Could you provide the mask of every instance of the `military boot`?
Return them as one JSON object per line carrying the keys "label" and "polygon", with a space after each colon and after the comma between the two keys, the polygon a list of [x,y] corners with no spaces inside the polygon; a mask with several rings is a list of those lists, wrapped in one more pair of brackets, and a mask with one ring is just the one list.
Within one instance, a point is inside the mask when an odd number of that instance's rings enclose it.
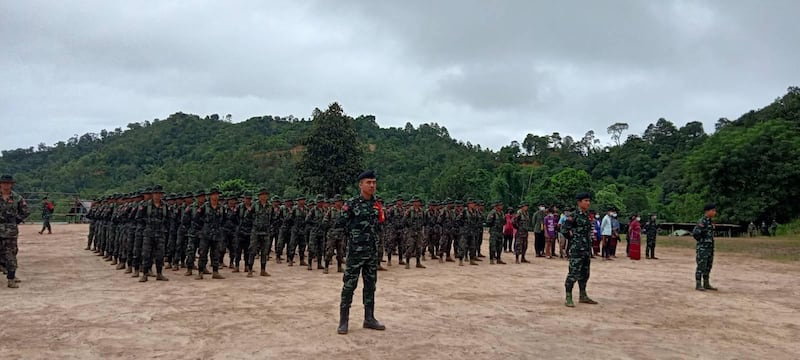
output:
{"label": "military boot", "polygon": [[455,262],[455,260],[448,255],[446,258],[445,262]]}
{"label": "military boot", "polygon": [[406,261],[405,265],[405,269],[410,269],[410,261]]}
{"label": "military boot", "polygon": [[363,326],[365,328],[377,330],[384,330],[387,328],[377,320],[374,316],[374,305],[365,305],[365,316]]}
{"label": "military boot", "polygon": [[110,264],[111,265],[117,265],[118,263],[118,259],[116,258],[112,258],[112,260]]}
{"label": "military boot", "polygon": [[703,279],[703,288],[706,290],[713,291],[717,291],[718,289],[710,285],[709,278],[708,276],[704,276]]}
{"label": "military boot", "polygon": [[337,263],[337,272],[339,273],[343,273],[342,263],[341,265],[341,263]]}
{"label": "military boot", "polygon": [[440,264],[445,262],[443,255],[442,257],[439,257],[438,259]]}
{"label": "military boot", "polygon": [[116,270],[121,270],[126,269],[126,266],[125,262],[119,262],[117,266],[116,265]]}
{"label": "military boot", "polygon": [[200,269],[198,269],[197,274],[194,278],[196,280],[202,280],[204,279],[203,275],[203,271]]}
{"label": "military boot", "polygon": [[340,310],[340,320],[339,325],[337,329],[337,333],[340,334],[346,334],[348,333],[349,311],[349,307],[341,307]]}
{"label": "military boot", "polygon": [[329,270],[328,266],[326,266],[323,271],[323,274],[329,274]]}
{"label": "military boot", "polygon": [[696,278],[696,288],[694,288],[698,291],[705,291],[705,288],[704,288],[700,278]]}
{"label": "military boot", "polygon": [[477,265],[475,266],[479,265],[478,261],[476,259],[472,258],[470,258],[469,263],[471,265]]}
{"label": "military boot", "polygon": [[300,261],[299,265],[301,266],[305,266],[310,265],[306,263],[304,257],[300,257]]}
{"label": "military boot", "polygon": [[263,268],[262,268],[260,274],[260,276],[267,277],[271,275],[265,270],[267,269]]}
{"label": "military boot", "polygon": [[132,266],[127,266],[124,272],[125,274],[129,274],[133,272]]}
{"label": "military boot", "polygon": [[507,263],[503,262],[499,257],[496,261],[497,264],[501,264],[503,265]]}
{"label": "military boot", "polygon": [[161,272],[158,272],[156,275],[156,280],[159,281],[168,281],[169,279],[164,276]]}
{"label": "military boot", "polygon": [[19,287],[17,283],[17,282],[14,281],[14,279],[8,279],[8,285],[7,283],[8,288],[17,288]]}
{"label": "military boot", "polygon": [[569,293],[566,295],[565,306],[570,307],[575,307],[571,293]]}
{"label": "military boot", "polygon": [[580,295],[579,301],[580,303],[593,304],[598,304],[597,302],[588,297],[588,296],[585,291],[582,291]]}
{"label": "military boot", "polygon": [[427,267],[421,264],[423,263],[421,263],[419,258],[417,258],[416,264],[416,268],[421,268],[423,269]]}
{"label": "military boot", "polygon": [[495,260],[494,259],[490,259],[490,265],[494,265],[495,264]]}
{"label": "military boot", "polygon": [[240,271],[239,265],[236,265],[231,267],[233,269],[232,272],[235,273],[239,273]]}
{"label": "military boot", "polygon": [[325,269],[325,267],[323,267],[321,259],[318,259],[317,264],[317,270]]}
{"label": "military boot", "polygon": [[139,282],[146,282],[148,277],[148,273],[146,272],[142,272],[142,276],[140,277]]}
{"label": "military boot", "polygon": [[522,256],[521,263],[531,263],[524,257],[526,256]]}
{"label": "military boot", "polygon": [[245,266],[245,270],[247,273],[246,277],[251,278],[253,277],[253,274],[254,272],[251,267],[247,266]]}
{"label": "military boot", "polygon": [[171,269],[174,271],[179,271],[180,269],[180,265],[178,264],[174,264],[173,268]]}
{"label": "military boot", "polygon": [[463,259],[461,258],[459,258],[458,263],[459,266],[464,266],[463,261]]}
{"label": "military boot", "polygon": [[388,258],[387,265],[388,266],[392,266],[392,262],[391,258]]}
{"label": "military boot", "polygon": [[213,273],[206,268],[203,268],[202,273],[205,275],[209,275]]}
{"label": "military boot", "polygon": [[87,251],[91,249],[91,248],[92,247],[88,246],[83,250],[87,250]]}
{"label": "military boot", "polygon": [[312,266],[312,262],[310,260],[307,265],[307,269],[308,271],[312,271],[313,270]]}
{"label": "military boot", "polygon": [[193,266],[189,265],[188,267],[187,265],[186,272],[185,271],[184,276],[191,276],[193,273]]}
{"label": "military boot", "polygon": [[218,271],[214,271],[212,274],[212,279],[225,279],[225,277],[221,275]]}
{"label": "military boot", "polygon": [[139,277],[140,272],[140,268],[136,267],[135,266],[133,273],[132,278],[136,278]]}

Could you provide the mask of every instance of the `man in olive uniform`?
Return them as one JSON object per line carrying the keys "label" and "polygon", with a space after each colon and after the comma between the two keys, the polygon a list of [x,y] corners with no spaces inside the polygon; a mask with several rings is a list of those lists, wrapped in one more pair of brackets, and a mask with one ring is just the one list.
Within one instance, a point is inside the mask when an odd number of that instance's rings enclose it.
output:
{"label": "man in olive uniform", "polygon": [[374,312],[377,271],[380,259],[378,252],[378,244],[379,240],[376,227],[385,220],[382,208],[374,199],[374,194],[376,190],[376,177],[374,171],[365,171],[358,176],[360,195],[350,200],[343,206],[341,215],[337,221],[339,227],[345,228],[349,233],[349,243],[347,249],[346,269],[343,278],[343,284],[340,307],[340,321],[337,330],[338,334],[348,334],[349,311],[360,273],[363,276],[363,301],[365,312],[363,327],[378,330],[385,330],[385,326],[375,319]]}
{"label": "man in olive uniform", "polygon": [[387,221],[385,225],[387,234],[386,250],[387,260],[388,260],[387,265],[392,266],[392,255],[396,250],[399,260],[399,265],[403,265],[406,263],[403,260],[404,252],[404,248],[403,244],[404,240],[403,219],[403,215],[405,211],[403,204],[404,200],[402,196],[397,196],[394,206],[389,211],[387,215]]}
{"label": "man in olive uniform", "polygon": [[4,265],[8,282],[7,286],[10,288],[18,288],[19,281],[16,277],[18,244],[18,224],[25,220],[29,215],[29,211],[26,200],[21,196],[12,190],[15,181],[11,175],[2,175],[0,178],[0,193],[1,197],[0,206],[0,259]]}
{"label": "man in olive uniform", "polygon": [[132,277],[139,277],[139,272],[143,271],[142,245],[145,237],[146,222],[147,220],[143,213],[146,209],[146,206],[150,201],[152,197],[152,188],[145,188],[142,192],[142,199],[139,203],[136,211],[136,215],[134,216],[136,224],[132,255],[133,263],[133,272]]}
{"label": "man in olive uniform", "polygon": [[224,217],[224,206],[220,202],[220,191],[216,188],[212,188],[209,192],[210,200],[198,209],[196,216],[201,226],[199,234],[199,246],[198,273],[195,278],[197,280],[203,280],[203,274],[207,271],[206,266],[210,256],[212,271],[212,279],[226,279],[219,273],[220,261],[220,250],[223,245],[223,239],[222,228]]}
{"label": "man in olive uniform", "polygon": [[468,245],[468,252],[470,257],[470,261],[474,260],[477,261],[484,261],[481,259],[479,239],[483,237],[483,224],[484,220],[476,201],[468,198],[466,211],[469,213],[469,221],[467,226],[469,229],[469,233],[467,245]]}
{"label": "man in olive uniform", "polygon": [[[125,249],[127,266],[125,270],[126,275],[132,273],[134,268],[134,249],[137,225],[136,216],[140,203],[143,198],[141,191],[134,192],[136,193],[131,193],[132,197],[130,202],[128,205],[127,217],[125,220],[126,224],[126,236]],[[138,265],[136,267],[138,270]]]}
{"label": "man in olive uniform", "polygon": [[654,251],[656,243],[656,239],[658,230],[658,226],[656,222],[656,215],[652,213],[646,225],[645,223],[644,229],[646,236],[646,259],[651,259],[658,260],[658,258],[654,256]]}
{"label": "man in olive uniform", "polygon": [[202,228],[202,219],[199,212],[206,204],[205,190],[200,190],[196,192],[196,201],[185,210],[190,213],[190,218],[191,218],[187,233],[188,238],[185,261],[187,270],[184,276],[191,276],[193,268],[195,263],[195,259],[199,245]]}
{"label": "man in olive uniform", "polygon": [[427,250],[432,260],[438,259],[439,248],[442,231],[442,226],[441,219],[439,215],[440,211],[438,201],[431,200],[428,207],[425,212],[425,218],[426,222],[425,226],[426,230],[425,236],[427,240],[427,248],[428,249],[423,249],[423,254]]}
{"label": "man in olive uniform", "polygon": [[476,259],[471,252],[470,242],[472,237],[472,223],[473,221],[471,213],[468,209],[463,207],[463,203],[460,201],[456,201],[455,204],[454,225],[458,228],[459,232],[457,240],[457,256],[459,259],[459,266],[463,266],[463,261],[466,257],[470,265],[479,265]]}
{"label": "man in olive uniform", "polygon": [[39,234],[43,234],[44,230],[48,230],[48,234],[52,234],[51,223],[50,225],[50,220],[53,210],[51,209],[52,203],[49,201],[47,196],[42,198],[42,221],[43,223],[41,231],[39,231]]}
{"label": "man in olive uniform", "polygon": [[96,214],[100,206],[100,200],[96,198],[93,202],[85,217],[89,220],[89,232],[87,238],[87,246],[84,250],[91,251],[97,250],[92,245],[96,246],[95,238],[96,234],[97,225]]}
{"label": "man in olive uniform", "polygon": [[238,236],[237,231],[239,223],[239,216],[237,198],[234,194],[228,194],[226,197],[226,203],[223,215],[222,233],[223,243],[220,249],[220,263],[223,268],[225,264],[224,259],[224,255],[227,249],[229,256],[229,267],[234,268],[234,249]]}
{"label": "man in olive uniform", "polygon": [[186,253],[188,238],[187,234],[191,223],[192,213],[190,209],[193,201],[192,193],[184,193],[182,196],[181,203],[178,209],[177,218],[178,216],[178,226],[176,236],[176,240],[175,259],[173,265],[173,271],[179,271],[181,266],[185,267]]}
{"label": "man in olive uniform", "polygon": [[342,223],[338,223],[337,220],[341,215],[343,206],[343,201],[340,195],[336,194],[333,199],[334,206],[328,209],[323,219],[323,226],[327,231],[325,253],[325,265],[324,273],[329,274],[329,266],[335,251],[336,254],[337,266],[337,272],[343,272],[342,265],[346,242],[346,230]]}
{"label": "man in olive uniform", "polygon": [[707,204],[704,208],[704,214],[697,224],[694,228],[692,234],[696,242],[696,262],[697,264],[695,276],[696,282],[696,290],[701,291],[709,290],[716,291],[715,287],[711,286],[709,278],[713,264],[714,256],[714,233],[715,225],[713,221],[717,214],[716,206],[713,204]]}
{"label": "man in olive uniform", "polygon": [[524,202],[520,206],[520,208],[515,215],[513,219],[514,228],[517,230],[516,239],[514,243],[515,261],[516,265],[520,263],[520,257],[522,263],[530,263],[526,258],[526,254],[528,247],[528,236],[531,229],[531,219],[528,213],[528,203]]}
{"label": "man in olive uniform", "polygon": [[580,295],[579,302],[589,304],[598,304],[588,296],[586,289],[590,274],[590,266],[592,251],[591,231],[593,226],[588,215],[588,211],[591,204],[591,199],[589,193],[581,193],[576,196],[577,204],[577,208],[571,221],[565,222],[562,232],[568,240],[569,272],[565,281],[566,295],[565,305],[568,307],[574,307],[572,296],[573,287],[575,282],[579,283]]}
{"label": "man in olive uniform", "polygon": [[155,261],[156,273],[156,279],[160,281],[168,281],[163,275],[164,257],[167,233],[168,231],[169,212],[168,205],[162,199],[164,192],[161,185],[155,185],[152,190],[152,197],[137,214],[137,218],[143,219],[146,225],[143,239],[141,256],[142,264],[142,275],[139,282],[146,282],[153,261]]}
{"label": "man in olive uniform", "polygon": [[454,261],[450,254],[451,248],[455,239],[457,239],[458,230],[455,225],[453,219],[454,209],[454,205],[451,199],[448,198],[443,204],[444,206],[440,209],[437,215],[438,217],[438,223],[441,224],[441,228],[440,243],[438,249],[439,263],[450,262],[454,262]]}
{"label": "man in olive uniform", "polygon": [[405,211],[403,218],[404,226],[406,231],[405,238],[405,268],[410,270],[410,259],[413,255],[416,259],[416,268],[427,268],[420,263],[421,255],[424,250],[423,243],[423,227],[425,222],[424,213],[421,206],[421,200],[416,195],[412,199],[412,207]]}
{"label": "man in olive uniform", "polygon": [[490,240],[489,244],[490,264],[507,264],[501,260],[503,240],[503,228],[505,225],[505,216],[502,208],[504,204],[500,201],[493,202],[494,207],[487,216],[485,224],[489,229]]}
{"label": "man in olive uniform", "polygon": [[244,258],[245,266],[245,270],[251,278],[249,270],[249,245],[252,235],[255,216],[254,207],[251,193],[247,192],[243,194],[244,202],[239,205],[237,210],[239,215],[239,224],[236,232],[237,234],[235,242],[234,251],[232,255],[234,262],[233,272],[239,272],[241,259]]}
{"label": "man in olive uniform", "polygon": [[[278,260],[285,247],[288,263],[289,247],[291,243],[291,236],[293,225],[293,219],[294,203],[292,199],[284,199],[280,214],[280,219],[281,223],[279,233],[279,246],[280,250],[275,249]],[[289,263],[289,266],[293,266],[293,263]]]}
{"label": "man in olive uniform", "polygon": [[308,210],[305,203],[306,199],[302,196],[296,199],[297,205],[290,211],[291,215],[290,216],[292,224],[290,242],[287,251],[287,257],[289,262],[288,266],[294,266],[295,253],[299,254],[300,262],[300,266],[306,266],[305,258],[306,242],[307,240],[306,235],[305,220]]}
{"label": "man in olive uniform", "polygon": [[322,265],[324,230],[323,225],[325,201],[326,201],[323,195],[317,195],[315,199],[316,205],[309,210],[306,216],[305,222],[307,227],[309,228],[308,247],[309,256],[308,263],[308,270],[312,270],[312,263],[315,258],[317,261],[317,269],[325,269]]}
{"label": "man in olive uniform", "polygon": [[247,277],[253,277],[253,270],[256,253],[260,253],[261,271],[260,276],[271,276],[266,270],[267,259],[270,249],[269,242],[272,218],[275,216],[273,206],[268,202],[269,194],[267,188],[261,188],[258,193],[258,199],[253,205],[252,209],[253,225],[247,255],[246,265]]}
{"label": "man in olive uniform", "polygon": [[474,209],[476,211],[474,220],[476,220],[474,224],[475,238],[475,247],[478,260],[483,261],[479,259],[485,257],[482,252],[482,248],[484,231],[483,223],[486,217],[485,205],[483,201],[478,201]]}
{"label": "man in olive uniform", "polygon": [[281,256],[285,246],[280,237],[280,230],[282,226],[281,201],[277,195],[273,195],[271,200],[272,202],[272,218],[270,226],[270,231],[268,243],[268,257],[274,245],[276,257],[276,263],[281,265],[282,261]]}

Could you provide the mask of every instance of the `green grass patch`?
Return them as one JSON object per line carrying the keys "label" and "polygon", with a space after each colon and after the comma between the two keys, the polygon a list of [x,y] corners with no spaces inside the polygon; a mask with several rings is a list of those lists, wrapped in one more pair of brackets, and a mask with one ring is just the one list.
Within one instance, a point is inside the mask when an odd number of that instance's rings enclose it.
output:
{"label": "green grass patch", "polygon": [[[715,252],[733,253],[751,256],[757,258],[785,262],[795,262],[800,261],[800,236],[776,236],[778,237],[730,238],[715,238]],[[694,249],[697,242],[692,238],[693,237],[659,237],[657,241],[657,247],[664,247]]]}

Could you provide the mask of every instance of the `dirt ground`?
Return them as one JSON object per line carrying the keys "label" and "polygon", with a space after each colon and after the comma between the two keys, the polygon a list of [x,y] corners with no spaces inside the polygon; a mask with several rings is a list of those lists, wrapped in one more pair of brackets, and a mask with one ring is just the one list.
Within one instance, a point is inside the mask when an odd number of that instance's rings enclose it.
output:
{"label": "dirt ground", "polygon": [[353,359],[533,359],[537,358],[628,359],[797,359],[800,355],[800,264],[771,262],[718,252],[712,273],[712,282],[720,292],[698,292],[693,289],[694,256],[689,249],[657,249],[658,261],[593,261],[589,293],[600,305],[577,304],[572,310],[563,305],[563,284],[567,269],[566,261],[534,259],[532,264],[464,266],[427,260],[427,269],[404,270],[395,266],[379,274],[376,315],[388,327],[384,333],[360,328],[363,315],[359,285],[351,313],[351,333],[345,336],[335,334],[342,274],[323,275],[321,271],[268,263],[272,276],[250,278],[223,270],[228,279],[196,281],[177,272],[166,271],[170,281],[140,283],[84,249],[87,225],[55,225],[53,235],[37,235],[37,225],[21,226],[18,278],[23,279],[19,289],[0,288],[0,359],[105,359],[112,358],[197,359],[292,359],[328,358]]}

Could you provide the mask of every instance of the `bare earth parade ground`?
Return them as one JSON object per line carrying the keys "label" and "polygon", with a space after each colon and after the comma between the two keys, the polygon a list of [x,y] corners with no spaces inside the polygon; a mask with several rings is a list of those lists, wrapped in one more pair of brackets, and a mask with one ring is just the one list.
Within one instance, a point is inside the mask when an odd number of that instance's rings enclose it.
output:
{"label": "bare earth parade ground", "polygon": [[[54,235],[38,235],[36,224],[21,226],[18,277],[23,281],[18,289],[0,288],[0,352],[4,359],[333,359],[564,359],[800,359],[800,262],[764,260],[718,250],[711,279],[720,292],[698,292],[693,289],[694,253],[690,248],[657,247],[658,261],[640,260],[593,261],[588,292],[600,305],[577,304],[573,310],[563,306],[566,261],[535,258],[531,264],[488,265],[488,258],[477,267],[427,260],[428,269],[402,269],[395,265],[388,271],[379,273],[376,315],[388,328],[383,332],[362,329],[361,284],[351,310],[350,335],[336,335],[341,274],[323,275],[321,270],[308,271],[303,267],[267,264],[272,276],[248,278],[222,270],[227,279],[197,281],[170,270],[164,271],[171,281],[140,283],[84,249],[88,225],[56,225]],[[718,239],[718,243],[733,242],[741,239]]]}

